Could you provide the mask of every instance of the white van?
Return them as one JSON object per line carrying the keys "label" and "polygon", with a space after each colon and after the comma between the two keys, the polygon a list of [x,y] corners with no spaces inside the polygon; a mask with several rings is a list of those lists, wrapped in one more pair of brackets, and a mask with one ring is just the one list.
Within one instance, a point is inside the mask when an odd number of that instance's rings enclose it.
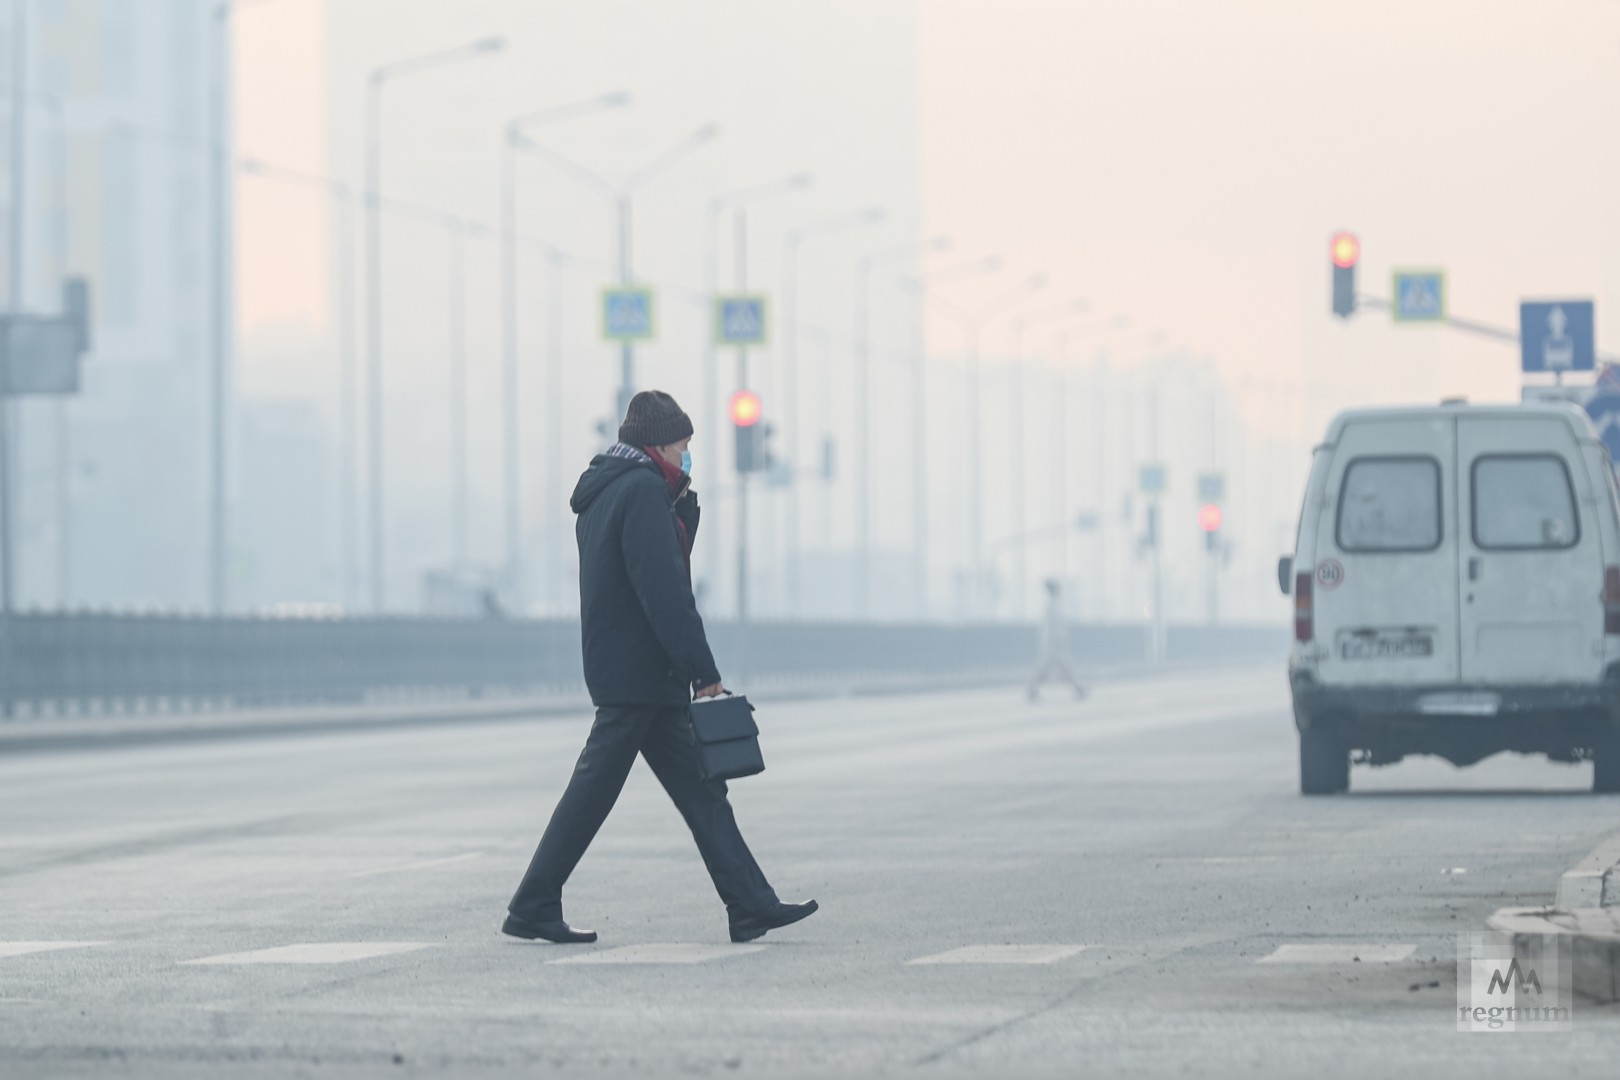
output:
{"label": "white van", "polygon": [[1475,407],[1449,402],[1440,406],[1354,410],[1337,416],[1313,459],[1293,556],[1279,563],[1279,585],[1294,596],[1295,630],[1289,669],[1300,752],[1301,792],[1321,795],[1348,789],[1351,761],[1389,765],[1409,754],[1435,754],[1463,766],[1500,751],[1541,753],[1561,762],[1594,761],[1594,791],[1620,791],[1620,501],[1608,455],[1583,412],[1566,404]]}

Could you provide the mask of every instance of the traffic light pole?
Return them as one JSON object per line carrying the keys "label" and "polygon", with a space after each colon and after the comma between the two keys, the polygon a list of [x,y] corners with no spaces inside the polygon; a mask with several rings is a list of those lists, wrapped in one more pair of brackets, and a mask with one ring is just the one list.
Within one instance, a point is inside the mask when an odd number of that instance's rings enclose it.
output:
{"label": "traffic light pole", "polygon": [[[630,196],[622,191],[618,196],[618,249],[619,279],[621,286],[628,288],[632,283],[631,246],[632,209]],[[617,402],[617,416],[623,418],[627,413],[629,402],[634,393],[634,346],[628,339],[621,343],[621,379]]]}
{"label": "traffic light pole", "polygon": [[[1163,574],[1163,534],[1162,495],[1156,492],[1152,498],[1149,511],[1153,518],[1152,537],[1152,610],[1150,663],[1159,664],[1164,661],[1166,652],[1166,632],[1164,615]],[[1159,462],[1159,395],[1156,384],[1149,392],[1149,442],[1152,459]]]}
{"label": "traffic light pole", "polygon": [[[11,212],[10,219],[8,320],[20,316],[24,298],[24,276],[26,260],[26,168],[27,128],[25,115],[27,43],[27,5],[19,3],[15,6],[12,29],[11,146]],[[9,394],[9,358],[0,354],[0,618],[8,622],[14,606],[14,542],[22,532],[15,527],[12,484],[14,473],[13,437],[10,428],[12,400]],[[6,715],[10,714],[9,695],[6,700]]]}
{"label": "traffic light pole", "polygon": [[[749,505],[749,472],[743,470],[739,464],[737,479],[736,547],[737,551],[737,621],[745,624],[749,617],[749,576],[748,553]],[[737,292],[746,292],[747,270],[746,209],[739,204],[734,211],[734,259]],[[748,390],[747,345],[739,345],[737,355],[737,384],[739,390]]]}
{"label": "traffic light pole", "polygon": [[1155,518],[1154,540],[1152,551],[1152,620],[1150,630],[1152,637],[1150,659],[1155,664],[1162,663],[1165,657],[1165,624],[1163,608],[1163,598],[1162,529],[1163,523],[1160,498],[1155,496],[1151,504],[1151,512]]}

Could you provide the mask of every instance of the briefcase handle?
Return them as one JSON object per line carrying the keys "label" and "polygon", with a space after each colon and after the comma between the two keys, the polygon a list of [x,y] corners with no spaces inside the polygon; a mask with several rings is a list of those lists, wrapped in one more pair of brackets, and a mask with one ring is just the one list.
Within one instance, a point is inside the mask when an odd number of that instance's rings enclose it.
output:
{"label": "briefcase handle", "polygon": [[[723,689],[721,693],[725,696],[730,697],[735,696],[731,690],[727,689]],[[751,712],[757,711],[751,702],[748,704]],[[701,703],[693,703],[697,705]]]}

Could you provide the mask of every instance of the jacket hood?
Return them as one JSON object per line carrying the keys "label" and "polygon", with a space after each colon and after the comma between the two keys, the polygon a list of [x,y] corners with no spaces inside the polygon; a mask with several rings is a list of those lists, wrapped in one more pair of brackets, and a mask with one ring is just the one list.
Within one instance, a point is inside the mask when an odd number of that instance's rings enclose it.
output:
{"label": "jacket hood", "polygon": [[648,460],[602,454],[597,454],[580,477],[570,499],[571,509],[577,514],[583,513],[612,483],[626,475],[640,469],[648,470],[662,478],[654,464]]}

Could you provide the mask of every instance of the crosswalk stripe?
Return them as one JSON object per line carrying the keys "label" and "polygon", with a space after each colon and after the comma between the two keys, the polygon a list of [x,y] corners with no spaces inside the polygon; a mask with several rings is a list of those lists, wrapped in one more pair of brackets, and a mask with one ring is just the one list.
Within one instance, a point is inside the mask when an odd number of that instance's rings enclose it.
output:
{"label": "crosswalk stripe", "polygon": [[755,944],[724,945],[657,943],[628,945],[604,950],[581,953],[550,961],[550,965],[573,964],[695,964],[762,951],[766,946]]}
{"label": "crosswalk stripe", "polygon": [[987,944],[967,946],[907,961],[907,966],[957,964],[1048,964],[1073,957],[1088,947],[1084,945]]}
{"label": "crosswalk stripe", "polygon": [[1281,945],[1273,952],[1256,962],[1263,963],[1324,964],[1365,963],[1393,963],[1408,959],[1416,952],[1416,946],[1412,944],[1341,944],[1308,943]]}
{"label": "crosswalk stripe", "polygon": [[430,943],[400,942],[345,942],[341,943],[302,943],[234,953],[230,953],[183,961],[182,965],[227,965],[272,964],[303,965],[336,964],[410,952],[430,947]]}
{"label": "crosswalk stripe", "polygon": [[69,949],[92,947],[108,944],[102,941],[22,941],[8,942],[0,941],[0,959],[38,953]]}

